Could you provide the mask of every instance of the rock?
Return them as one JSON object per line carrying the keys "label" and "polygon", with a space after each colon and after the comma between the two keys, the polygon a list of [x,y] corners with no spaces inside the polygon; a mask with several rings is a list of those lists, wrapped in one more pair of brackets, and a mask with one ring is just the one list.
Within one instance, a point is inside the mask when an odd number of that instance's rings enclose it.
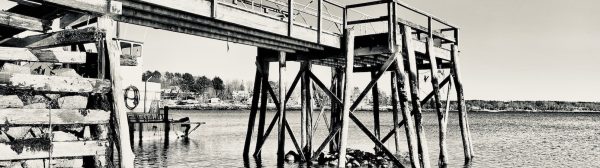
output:
{"label": "rock", "polygon": [[289,162],[295,162],[299,160],[299,155],[292,151],[289,151],[285,156],[285,160]]}
{"label": "rock", "polygon": [[12,140],[17,139],[23,139],[23,138],[28,136],[29,134],[29,130],[32,128],[29,126],[22,126],[20,127],[11,127],[4,130],[6,131],[3,131],[7,134],[6,136],[10,139]]}
{"label": "rock", "polygon": [[[6,143],[12,141],[6,136],[8,135],[2,132],[0,132],[0,143]],[[2,167],[2,163],[0,163],[0,167]]]}
{"label": "rock", "polygon": [[59,68],[61,69],[56,69],[51,71],[51,74],[55,76],[71,77],[80,78],[82,77],[73,69],[67,68]]}
{"label": "rock", "polygon": [[28,67],[18,65],[10,63],[5,63],[0,70],[0,72],[14,73],[25,74],[31,74],[31,69]]}
{"label": "rock", "polygon": [[350,162],[353,167],[359,167],[362,165],[356,160],[354,160]]}
{"label": "rock", "polygon": [[32,168],[43,167],[47,167],[47,166],[43,160],[27,160],[22,163],[23,167],[24,168]]}
{"label": "rock", "polygon": [[87,106],[88,102],[88,98],[83,96],[75,95],[77,96],[66,96],[58,98],[57,103],[59,108],[62,109],[85,109]]}
{"label": "rock", "polygon": [[24,105],[20,98],[16,95],[0,95],[0,108],[22,108]]}
{"label": "rock", "polygon": [[78,137],[73,134],[62,131],[53,131],[53,141],[73,141],[78,140]]}
{"label": "rock", "polygon": [[50,102],[50,100],[44,96],[42,95],[36,95],[31,99],[30,103],[46,103]]}
{"label": "rock", "polygon": [[45,94],[45,96],[49,98],[51,100],[58,100],[56,99],[60,98],[61,95],[59,94]]}
{"label": "rock", "polygon": [[32,103],[34,104],[30,104],[23,107],[25,109],[47,109],[48,107],[49,106],[45,103]]}
{"label": "rock", "polygon": [[331,166],[336,166],[338,163],[338,159],[334,159],[336,160],[332,160],[328,161],[328,165]]}

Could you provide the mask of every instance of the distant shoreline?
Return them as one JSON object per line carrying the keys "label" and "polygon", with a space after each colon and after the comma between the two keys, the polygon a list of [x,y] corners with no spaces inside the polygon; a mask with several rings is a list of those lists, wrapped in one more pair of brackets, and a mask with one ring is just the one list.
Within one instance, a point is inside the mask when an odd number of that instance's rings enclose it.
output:
{"label": "distant shoreline", "polygon": [[[183,110],[187,111],[198,110],[206,110],[217,111],[221,110],[226,111],[243,111],[250,110],[250,105],[243,105],[237,104],[239,105],[179,105],[169,106],[169,109],[174,110]],[[516,112],[539,113],[596,113],[600,112],[600,111],[584,111],[578,110],[580,111],[558,110],[469,110],[469,112],[484,113],[505,113]],[[358,111],[372,111],[372,107],[360,107],[355,110]],[[392,110],[391,106],[385,107],[380,108],[380,112],[391,112]],[[290,106],[285,109],[288,110],[301,110],[301,106]],[[276,106],[268,106],[266,110],[277,110]],[[424,109],[424,111],[429,112],[433,112],[433,109]],[[321,107],[314,107],[313,110],[318,111],[316,110],[321,110]],[[450,112],[457,112],[457,110],[450,110]],[[329,110],[329,107],[325,107],[325,110]]]}

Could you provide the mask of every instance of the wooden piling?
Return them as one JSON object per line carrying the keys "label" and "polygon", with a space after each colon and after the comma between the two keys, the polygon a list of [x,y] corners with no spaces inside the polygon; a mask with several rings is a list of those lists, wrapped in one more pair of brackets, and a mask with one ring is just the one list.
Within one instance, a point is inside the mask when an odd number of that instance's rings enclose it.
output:
{"label": "wooden piling", "polygon": [[471,138],[468,122],[467,115],[467,111],[464,97],[464,93],[462,83],[460,76],[459,64],[458,59],[458,51],[457,46],[451,44],[451,59],[453,63],[452,69],[456,92],[459,116],[459,122],[460,126],[465,158],[465,162],[470,162],[474,156],[472,147]]}
{"label": "wooden piling", "polygon": [[[306,76],[304,72],[301,76],[301,113],[300,118],[301,130],[301,134],[300,139],[301,137],[301,143],[300,147],[303,148],[306,146],[306,138],[307,130],[311,128],[307,128],[307,124],[306,120],[307,116],[307,106],[306,101],[305,101],[307,96],[306,93],[307,88],[305,84]],[[302,61],[300,70],[301,69],[305,68],[306,64],[307,63],[303,62]]]}
{"label": "wooden piling", "polygon": [[256,74],[255,72],[255,77],[253,89],[253,93],[251,105],[247,131],[243,153],[244,156],[248,156],[250,146],[252,137],[252,133],[254,128],[255,120],[258,107],[258,103],[260,94],[259,95],[261,84],[261,75],[259,69],[257,69],[261,67],[257,67]]}
{"label": "wooden piling", "polygon": [[257,142],[256,144],[254,156],[259,157],[261,156],[260,147],[264,142],[264,138],[265,124],[266,114],[268,99],[268,93],[269,84],[268,80],[269,74],[269,63],[265,61],[261,60],[257,64],[260,65],[261,72],[261,76],[262,84],[260,94],[260,109],[258,126],[257,135]]}
{"label": "wooden piling", "polygon": [[115,112],[117,135],[118,135],[119,149],[120,167],[125,168],[132,168],[134,165],[134,155],[131,149],[131,144],[129,140],[129,128],[126,111],[125,102],[121,101],[124,89],[122,85],[123,79],[119,71],[121,51],[117,43],[118,42],[112,39],[116,38],[116,22],[109,16],[103,16],[98,18],[98,28],[105,30],[105,47],[108,55],[110,75],[112,86],[112,97],[114,102],[113,106],[114,114]]}
{"label": "wooden piling", "polygon": [[311,70],[311,66],[309,61],[301,62],[301,68],[305,71],[301,77],[301,131],[304,135],[303,143],[301,147],[307,151],[309,151],[305,153],[306,160],[310,159],[312,151],[312,127],[313,129],[312,122],[312,95],[311,89],[312,87],[309,75],[305,72]]}
{"label": "wooden piling", "polygon": [[442,109],[440,94],[440,89],[438,77],[437,73],[438,71],[438,67],[437,63],[436,56],[434,56],[432,52],[433,46],[433,38],[430,36],[427,40],[426,45],[426,49],[430,64],[431,80],[430,80],[432,84],[434,101],[433,102],[435,110],[437,113],[438,118],[439,134],[438,139],[439,137],[439,147],[440,151],[439,156],[439,167],[443,167],[447,166],[447,159],[446,130],[447,132],[446,117],[444,112]]}
{"label": "wooden piling", "polygon": [[138,141],[141,142],[142,142],[143,138],[143,128],[144,130],[143,126],[144,127],[142,122],[141,122],[139,123],[138,124]]}
{"label": "wooden piling", "polygon": [[285,144],[285,131],[286,131],[284,123],[285,121],[285,103],[284,98],[286,95],[285,81],[285,77],[284,72],[285,74],[286,60],[286,53],[282,51],[279,54],[279,91],[280,107],[278,111],[279,115],[278,122],[278,151],[277,153],[278,157],[277,164],[278,166],[282,166],[284,162],[285,148],[284,150]]}
{"label": "wooden piling", "polygon": [[422,123],[422,112],[420,100],[418,81],[418,73],[415,52],[413,44],[412,34],[412,30],[409,26],[403,25],[403,47],[404,53],[407,53],[408,61],[409,65],[408,69],[409,73],[408,78],[409,80],[413,111],[415,122],[416,134],[418,138],[419,150],[419,154],[421,157],[422,168],[430,168],[430,163],[428,150],[426,136]]}
{"label": "wooden piling", "polygon": [[344,88],[344,94],[342,116],[341,120],[342,126],[340,133],[340,139],[338,161],[338,167],[345,167],[346,163],[346,155],[348,132],[349,120],[351,104],[350,97],[349,80],[350,82],[352,76],[354,65],[354,31],[350,28],[346,28],[344,33],[345,37],[345,50],[346,60]]}
{"label": "wooden piling", "polygon": [[[378,86],[379,85],[375,84],[372,89],[372,101],[373,105],[372,106],[373,110],[374,128],[374,134],[378,140],[381,140],[380,133],[380,119],[379,100],[379,91]],[[375,80],[377,71],[371,71],[371,79],[374,80]],[[375,146],[375,151],[378,152],[379,152],[380,146]]]}
{"label": "wooden piling", "polygon": [[392,97],[392,114],[393,124],[394,139],[396,154],[397,155],[401,154],[400,147],[400,137],[397,123],[399,122],[398,105],[398,97],[396,83],[396,77],[395,72],[391,72],[390,75]]}
{"label": "wooden piling", "polygon": [[169,115],[169,108],[168,106],[164,106],[163,111],[164,109],[163,117],[164,129],[164,133],[165,135],[164,134],[165,141],[166,143],[169,139],[170,126]]}
{"label": "wooden piling", "polygon": [[[403,61],[398,61],[399,60],[403,60],[402,57],[398,57],[397,61],[394,68],[395,79],[392,79],[392,87],[396,87],[396,96],[394,96],[394,99],[398,100],[400,105],[401,110],[405,127],[405,132],[407,137],[407,141],[411,164],[413,168],[420,168],[421,164],[419,159],[418,146],[418,142],[415,127],[409,107],[408,94],[407,89],[409,88],[407,80],[408,80]],[[396,54],[402,54],[398,51],[400,46],[396,46],[397,49]],[[400,122],[395,128],[400,127]],[[395,135],[398,135],[397,131]]]}

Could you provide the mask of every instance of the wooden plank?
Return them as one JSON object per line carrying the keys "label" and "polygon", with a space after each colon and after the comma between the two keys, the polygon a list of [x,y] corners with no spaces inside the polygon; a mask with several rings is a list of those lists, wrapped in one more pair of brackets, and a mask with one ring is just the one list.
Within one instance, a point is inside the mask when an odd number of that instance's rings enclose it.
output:
{"label": "wooden plank", "polygon": [[93,27],[88,28],[72,30],[66,30],[50,33],[35,35],[30,36],[22,38],[13,38],[6,41],[3,45],[13,47],[39,48],[49,48],[77,44],[88,43],[92,43],[97,41],[105,35],[102,32]]}
{"label": "wooden plank", "polygon": [[[91,156],[104,155],[108,145],[108,141],[76,141],[72,142],[52,142],[52,158],[79,158],[85,156]],[[18,160],[41,159],[47,159],[49,155],[48,149],[51,144],[47,144],[48,148],[40,147],[33,147],[30,145],[17,146],[6,143],[0,143],[0,153],[3,153],[0,156],[0,160]],[[14,148],[19,148],[17,147],[22,147],[16,150],[20,150],[15,152]]]}
{"label": "wooden plank", "polygon": [[5,61],[20,61],[39,62],[62,63],[78,64],[82,64],[86,63],[86,57],[87,53],[83,52],[63,51],[48,50],[30,49],[24,48],[4,47],[0,47],[0,60]]}
{"label": "wooden plank", "polygon": [[120,62],[118,60],[122,54],[117,41],[112,39],[116,38],[116,34],[117,22],[113,20],[108,16],[103,16],[98,19],[98,27],[106,32],[106,52],[109,63],[109,69],[112,88],[112,93],[113,107],[115,119],[114,123],[116,137],[118,138],[119,158],[120,167],[125,168],[133,168],[134,164],[133,162],[135,157],[132,150],[132,147],[129,140],[129,128],[127,118],[127,109],[124,101],[121,101],[124,90],[123,83],[123,76],[120,74],[119,67]]}
{"label": "wooden plank", "polygon": [[0,119],[1,121],[0,125],[45,125],[49,124],[49,117],[52,117],[52,125],[77,124],[107,124],[109,120],[110,112],[105,111],[101,110],[77,109],[0,109]]}
{"label": "wooden plank", "polygon": [[49,21],[27,16],[9,12],[4,11],[0,11],[0,25],[12,28],[23,30],[36,31],[40,32],[50,29],[49,25],[51,22]]}
{"label": "wooden plank", "polygon": [[258,66],[255,75],[254,85],[252,98],[251,105],[250,114],[248,122],[248,127],[247,129],[245,143],[243,153],[244,157],[247,157],[249,153],[250,146],[252,138],[252,134],[254,127],[255,122],[256,114],[258,110],[258,103],[260,95],[261,81],[262,80],[259,68]]}
{"label": "wooden plank", "polygon": [[[257,70],[261,71],[262,78],[261,79],[263,84],[262,85],[260,91],[261,89],[260,96],[260,107],[259,120],[257,134],[257,140],[255,148],[255,152],[253,155],[258,157],[261,156],[261,147],[266,139],[265,133],[264,135],[265,129],[264,130],[266,116],[268,95],[267,91],[269,87],[268,88],[269,67],[269,63],[258,58],[262,58],[262,53],[263,49],[258,49],[257,53],[259,54],[259,57],[257,57]],[[258,94],[258,92],[254,92],[253,94]]]}
{"label": "wooden plank", "polygon": [[31,89],[36,91],[55,92],[85,93],[106,93],[111,90],[110,81],[101,79],[83,78],[68,77],[39,75],[21,74],[8,73],[0,72],[0,84],[6,84],[6,87],[17,89]]}
{"label": "wooden plank", "polygon": [[103,14],[107,13],[108,5],[109,1],[103,0],[33,0],[31,1],[39,2],[43,4],[49,4],[55,6],[72,9],[73,10],[85,12],[90,12],[96,14]]}

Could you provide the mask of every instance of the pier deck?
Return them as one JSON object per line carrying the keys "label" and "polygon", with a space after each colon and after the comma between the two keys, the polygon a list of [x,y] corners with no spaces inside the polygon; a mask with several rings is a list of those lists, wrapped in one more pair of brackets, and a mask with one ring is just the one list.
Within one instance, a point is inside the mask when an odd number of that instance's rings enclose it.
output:
{"label": "pier deck", "polygon": [[[439,123],[440,166],[447,164],[446,133],[447,117],[442,106],[440,91],[441,87],[455,85],[458,103],[460,126],[466,162],[472,158],[473,154],[462,87],[458,66],[459,30],[456,26],[396,0],[377,0],[355,4],[339,3],[328,0],[303,1],[299,0],[186,0],[10,0],[18,4],[0,11],[0,47],[12,47],[0,49],[0,62],[3,68],[26,73],[17,64],[34,61],[55,63],[62,68],[74,67],[80,74],[99,79],[95,80],[52,77],[38,77],[32,84],[13,73],[1,74],[2,87],[13,89],[39,89],[35,94],[67,92],[71,94],[82,92],[95,95],[111,92],[103,97],[88,97],[91,102],[110,101],[112,121],[108,133],[113,140],[99,150],[108,152],[105,156],[87,157],[95,165],[85,167],[102,167],[110,164],[117,158],[121,167],[133,167],[133,157],[128,131],[128,118],[122,97],[124,90],[122,75],[118,67],[122,54],[118,41],[118,22],[126,23],[253,46],[257,47],[257,69],[253,93],[252,102],[244,151],[244,156],[248,155],[256,118],[259,119],[255,155],[259,155],[267,137],[277,123],[278,164],[282,163],[287,131],[303,161],[315,160],[329,144],[329,153],[339,152],[338,157],[345,157],[349,121],[355,123],[361,130],[387,158],[399,167],[404,167],[390,150],[382,144],[392,136],[398,140],[398,128],[405,126],[412,167],[430,167],[427,144],[421,121],[421,105],[433,100]],[[394,123],[399,123],[382,140],[380,136],[378,103],[373,108],[375,126],[373,132],[351,113],[371,90],[375,100],[379,97],[377,83],[385,72],[390,72],[392,83]],[[313,89],[312,84],[316,84],[331,100],[331,124],[328,137],[317,148],[313,148],[312,105]],[[298,82],[302,88],[301,133],[298,141],[286,121],[286,103]],[[354,72],[370,72],[373,78],[355,100],[350,100],[349,84]],[[311,65],[321,65],[332,67],[332,82],[329,88],[311,72]],[[287,92],[284,74],[287,60],[301,62],[302,66]],[[418,70],[429,70],[433,90],[421,99],[418,76]],[[269,62],[279,62],[279,94],[268,83]],[[265,114],[268,94],[277,106],[278,112],[265,131]],[[425,17],[426,27],[398,14],[399,7]],[[375,17],[367,15],[363,7],[382,7],[386,13]],[[70,46],[73,53],[57,52],[43,49]],[[88,53],[83,44],[96,44],[97,53]],[[37,32],[41,34],[22,37],[14,36],[26,31]],[[438,80],[439,70],[449,70],[449,75]],[[14,113],[0,113],[0,118],[15,117]],[[113,145],[118,145],[118,158],[112,155]],[[68,86],[73,83],[84,85],[78,90]],[[15,155],[11,160],[28,159],[24,156]],[[73,60],[74,56],[84,56],[87,60]],[[14,104],[8,103],[1,108],[13,108]],[[339,165],[345,165],[345,159],[339,159]],[[15,95],[8,95],[8,99],[15,99]],[[104,164],[100,157],[105,158],[108,164]],[[85,109],[94,109],[99,107],[91,106]],[[95,141],[105,137],[93,137]],[[396,140],[396,151],[400,144]]]}

